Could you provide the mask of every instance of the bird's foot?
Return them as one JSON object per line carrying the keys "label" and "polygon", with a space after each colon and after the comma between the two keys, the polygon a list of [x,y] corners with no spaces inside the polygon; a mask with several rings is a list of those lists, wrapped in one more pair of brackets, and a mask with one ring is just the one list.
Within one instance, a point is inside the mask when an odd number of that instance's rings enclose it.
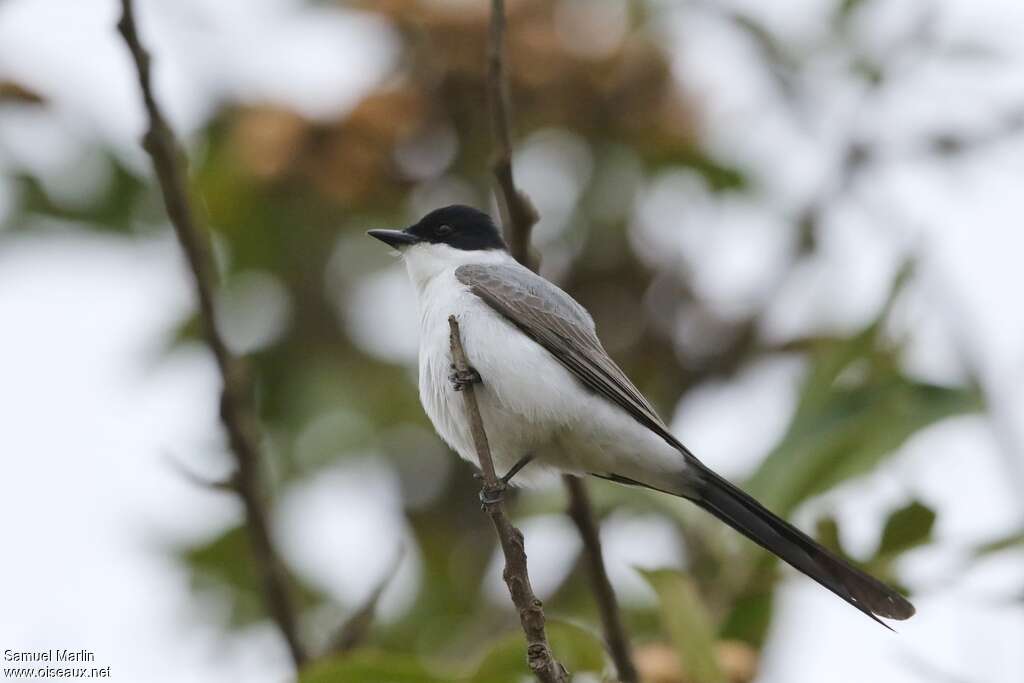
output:
{"label": "bird's foot", "polygon": [[497,505],[503,501],[505,492],[508,488],[507,483],[503,480],[498,480],[494,486],[490,486],[486,484],[482,487],[479,493],[479,499],[482,505],[487,506]]}
{"label": "bird's foot", "polygon": [[475,369],[471,367],[464,371],[459,371],[452,363],[449,379],[452,384],[455,391],[459,392],[463,390],[468,386],[481,383],[482,379],[480,375]]}
{"label": "bird's foot", "polygon": [[486,483],[483,474],[479,472],[473,474],[474,478],[483,483],[479,496],[481,501],[485,505],[492,505],[502,501],[504,493],[509,488],[509,482],[528,464],[532,461],[534,456],[531,454],[527,454],[516,462],[505,475],[499,478],[494,487],[489,487]]}

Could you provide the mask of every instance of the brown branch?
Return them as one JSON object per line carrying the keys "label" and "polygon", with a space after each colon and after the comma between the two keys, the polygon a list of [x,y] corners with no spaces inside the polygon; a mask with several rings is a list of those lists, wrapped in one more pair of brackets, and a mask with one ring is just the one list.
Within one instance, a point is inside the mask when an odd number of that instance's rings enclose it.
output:
{"label": "brown branch", "polygon": [[[521,625],[527,640],[528,665],[540,683],[568,683],[569,677],[564,667],[554,659],[546,634],[542,602],[533,593],[529,578],[523,535],[511,522],[505,512],[500,497],[503,486],[498,480],[473,385],[469,384],[463,388],[464,401],[483,478],[482,499],[489,502],[484,502],[483,508],[492,521],[505,558],[503,577],[519,614]],[[470,368],[461,340],[458,322],[455,316],[449,316],[451,354],[457,374],[467,374]]]}
{"label": "brown branch", "polygon": [[307,660],[298,635],[297,619],[286,570],[272,542],[262,489],[258,424],[249,400],[250,393],[244,367],[228,349],[217,329],[214,291],[216,280],[208,232],[197,218],[190,203],[181,150],[158,106],[153,93],[149,54],[140,40],[135,22],[132,1],[122,0],[122,13],[118,28],[132,56],[148,118],[148,127],[142,142],[153,163],[168,214],[191,271],[198,300],[205,341],[214,355],[223,383],[220,405],[220,414],[236,464],[235,487],[243,503],[254,562],[260,575],[265,604],[285,639],[296,668]]}
{"label": "brown branch", "polygon": [[[536,260],[530,255],[530,240],[532,229],[539,215],[527,196],[517,189],[513,176],[510,113],[507,78],[504,61],[506,18],[503,0],[492,0],[488,57],[488,97],[495,148],[494,173],[505,232],[511,255],[528,268],[536,270]],[[604,634],[621,683],[637,683],[638,676],[631,657],[629,643],[613,588],[608,577],[601,549],[596,520],[583,481],[566,474],[563,478],[569,500],[569,515],[577,527],[584,546],[593,588],[601,617]]]}
{"label": "brown branch", "polygon": [[576,525],[582,539],[592,586],[600,613],[606,641],[616,667],[619,683],[638,683],[639,677],[631,656],[630,646],[615,594],[604,564],[598,528],[584,482],[576,477],[567,475],[562,478],[569,493],[568,514]]}
{"label": "brown branch", "polygon": [[529,248],[531,230],[538,218],[536,210],[528,198],[516,188],[512,168],[512,151],[507,78],[504,67],[504,41],[506,22],[503,0],[492,0],[488,57],[488,98],[495,149],[495,157],[492,168],[499,190],[497,194],[511,254],[527,267],[535,268]]}

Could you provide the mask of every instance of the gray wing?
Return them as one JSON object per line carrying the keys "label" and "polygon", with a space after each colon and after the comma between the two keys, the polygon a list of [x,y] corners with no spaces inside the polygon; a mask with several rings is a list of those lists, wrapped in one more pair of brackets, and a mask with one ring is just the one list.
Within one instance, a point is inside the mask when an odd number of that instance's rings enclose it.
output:
{"label": "gray wing", "polygon": [[657,433],[672,445],[686,454],[686,449],[670,433],[651,405],[607,354],[596,335],[594,324],[587,311],[561,289],[521,266],[509,265],[463,265],[455,270],[456,278],[493,309],[548,351],[586,386],[624,409],[639,422]]}
{"label": "gray wing", "polygon": [[[876,615],[905,620],[915,612],[913,606],[897,592],[827,550],[787,522],[771,513],[751,497],[704,466],[671,434],[646,400],[605,352],[596,335],[592,319],[582,307],[560,289],[520,266],[467,265],[456,269],[455,277],[492,308],[547,350],[590,389],[618,405],[681,452],[693,469],[689,483],[694,488],[686,497],[810,577],[879,623]],[[649,485],[609,473],[598,475],[628,484]]]}

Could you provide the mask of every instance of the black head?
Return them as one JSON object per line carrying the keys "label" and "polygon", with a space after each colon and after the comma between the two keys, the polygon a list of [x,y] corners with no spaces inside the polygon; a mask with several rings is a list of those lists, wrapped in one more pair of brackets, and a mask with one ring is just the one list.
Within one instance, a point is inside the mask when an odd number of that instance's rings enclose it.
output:
{"label": "black head", "polygon": [[505,250],[506,246],[498,229],[488,214],[473,208],[461,205],[453,205],[431,211],[417,223],[402,231],[388,230],[370,230],[368,234],[396,248],[418,243],[445,244],[454,248],[468,251],[498,249]]}

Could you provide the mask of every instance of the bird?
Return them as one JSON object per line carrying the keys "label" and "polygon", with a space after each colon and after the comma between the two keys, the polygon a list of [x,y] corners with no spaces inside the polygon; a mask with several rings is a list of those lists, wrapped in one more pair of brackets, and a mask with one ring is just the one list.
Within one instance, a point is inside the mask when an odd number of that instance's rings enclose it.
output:
{"label": "bird", "polygon": [[[497,472],[504,473],[499,484],[534,484],[555,473],[597,477],[628,485],[642,487],[687,499],[803,573],[875,621],[891,629],[882,619],[906,620],[916,612],[912,604],[897,591],[828,550],[700,461],[667,427],[653,407],[606,352],[597,335],[595,324],[587,310],[559,287],[514,260],[496,224],[487,213],[468,206],[454,205],[433,210],[407,229],[370,229],[367,234],[398,251],[417,296],[419,312],[418,386],[421,404],[440,437],[462,458],[480,467],[468,417],[459,392],[472,383]],[[455,315],[470,371],[456,372],[451,356],[448,317]]]}

